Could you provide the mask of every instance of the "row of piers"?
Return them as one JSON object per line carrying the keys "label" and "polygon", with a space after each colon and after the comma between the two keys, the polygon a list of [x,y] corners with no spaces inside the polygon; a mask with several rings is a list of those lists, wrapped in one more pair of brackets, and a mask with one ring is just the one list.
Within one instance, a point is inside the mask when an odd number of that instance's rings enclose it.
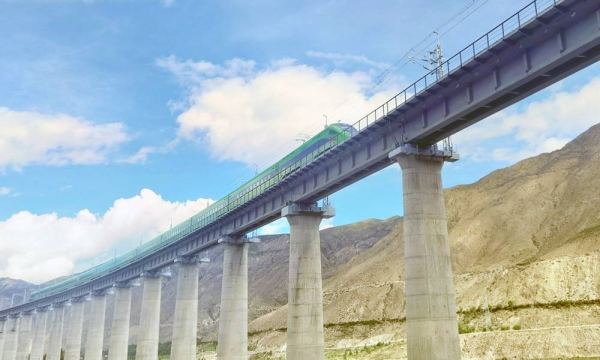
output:
{"label": "row of piers", "polygon": [[[434,151],[403,147],[390,153],[390,158],[398,162],[403,170],[406,316],[408,359],[452,360],[460,359],[460,347],[457,324],[455,298],[440,169],[447,158]],[[51,308],[42,308],[0,319],[0,360],[60,360],[64,350],[64,360],[79,360],[84,346],[84,360],[102,360],[103,348],[108,348],[108,360],[126,360],[128,351],[132,288],[132,282],[115,284],[113,288],[93,293],[86,299],[92,301],[88,314],[84,313],[83,298],[71,299],[69,322],[64,323],[66,303],[53,304]],[[324,347],[321,260],[319,225],[322,219],[333,216],[335,210],[329,206],[319,207],[314,204],[292,203],[282,210],[290,225],[290,238],[287,341],[286,360],[324,359]],[[217,354],[219,360],[248,359],[248,254],[249,240],[244,237],[224,237],[220,242],[224,248],[223,273]],[[171,360],[196,360],[199,263],[207,259],[181,258],[176,261],[179,267],[171,350]],[[161,271],[142,273],[143,283],[142,305],[135,360],[158,360],[161,290]],[[106,296],[114,292],[114,310],[109,343],[104,345]],[[88,318],[87,339],[82,339],[84,316]]]}

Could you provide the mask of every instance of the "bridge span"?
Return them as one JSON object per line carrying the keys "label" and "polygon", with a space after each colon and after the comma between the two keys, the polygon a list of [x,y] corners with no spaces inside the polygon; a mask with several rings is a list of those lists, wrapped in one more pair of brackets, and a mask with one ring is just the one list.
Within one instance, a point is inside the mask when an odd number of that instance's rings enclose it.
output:
{"label": "bridge span", "polygon": [[[354,124],[357,133],[318,156],[309,156],[294,164],[293,172],[266,190],[249,189],[238,206],[218,218],[187,227],[176,241],[166,243],[159,250],[82,284],[0,311],[0,360],[36,359],[60,360],[63,331],[66,337],[65,359],[78,359],[82,343],[83,298],[92,300],[85,359],[101,359],[103,346],[105,295],[114,292],[115,304],[108,359],[126,359],[132,284],[143,277],[142,321],[136,359],[157,359],[160,281],[164,269],[175,262],[180,267],[177,292],[171,358],[175,360],[195,359],[195,348],[198,294],[198,253],[213,246],[225,246],[218,354],[218,359],[247,359],[247,299],[248,233],[283,216],[290,222],[290,271],[287,337],[287,359],[322,359],[324,350],[319,225],[322,218],[335,215],[332,207],[316,205],[318,200],[396,162],[400,164],[403,172],[407,347],[409,359],[460,359],[460,353],[446,220],[441,182],[441,170],[444,161],[457,161],[459,156],[448,149],[438,149],[437,142],[481,120],[595,62],[600,58],[600,0],[536,0]],[[71,304],[70,324],[63,324],[64,304]],[[43,348],[46,332],[51,334],[49,348]]]}

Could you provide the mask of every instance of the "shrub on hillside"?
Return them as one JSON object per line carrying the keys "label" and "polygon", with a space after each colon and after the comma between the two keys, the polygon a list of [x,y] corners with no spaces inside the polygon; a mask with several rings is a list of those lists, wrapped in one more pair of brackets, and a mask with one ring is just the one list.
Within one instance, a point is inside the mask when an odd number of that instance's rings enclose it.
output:
{"label": "shrub on hillside", "polygon": [[461,323],[458,326],[459,334],[471,333],[475,331],[475,327],[469,324]]}

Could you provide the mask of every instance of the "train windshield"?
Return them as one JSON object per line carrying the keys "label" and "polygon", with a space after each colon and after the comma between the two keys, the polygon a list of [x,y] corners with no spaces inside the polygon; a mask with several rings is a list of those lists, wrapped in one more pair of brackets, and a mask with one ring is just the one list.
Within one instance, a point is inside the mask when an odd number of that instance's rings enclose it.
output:
{"label": "train windshield", "polygon": [[348,124],[340,123],[335,124],[338,126],[339,126],[340,129],[353,135],[357,133],[357,130],[352,126]]}

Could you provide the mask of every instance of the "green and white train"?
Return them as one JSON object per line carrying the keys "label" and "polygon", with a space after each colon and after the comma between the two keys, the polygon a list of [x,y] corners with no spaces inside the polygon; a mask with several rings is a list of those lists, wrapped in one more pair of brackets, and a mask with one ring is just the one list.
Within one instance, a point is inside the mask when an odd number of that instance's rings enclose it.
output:
{"label": "green and white train", "polygon": [[328,150],[349,139],[357,133],[356,129],[351,125],[340,123],[328,126],[315,136],[305,142],[292,152],[220,200],[212,204],[194,216],[142,245],[105,263],[98,265],[62,281],[43,288],[31,294],[30,301],[53,295],[88,282],[113,272],[155,252],[185,237],[189,234],[209,224],[229,212],[259,195],[282,180],[291,173],[309,164]]}

